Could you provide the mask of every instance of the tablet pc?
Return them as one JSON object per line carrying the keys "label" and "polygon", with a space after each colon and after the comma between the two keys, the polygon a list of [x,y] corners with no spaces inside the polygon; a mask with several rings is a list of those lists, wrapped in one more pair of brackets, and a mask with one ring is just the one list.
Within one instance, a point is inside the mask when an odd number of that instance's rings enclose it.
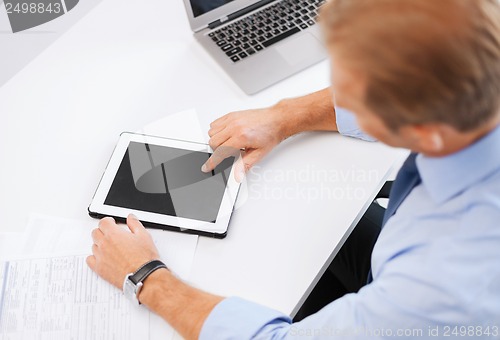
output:
{"label": "tablet pc", "polygon": [[226,236],[231,215],[240,185],[235,179],[234,166],[241,155],[227,158],[210,173],[202,173],[201,167],[211,155],[212,151],[209,145],[131,133],[122,133],[107,166],[88,209],[90,216],[97,218],[109,216],[123,222],[130,213],[134,214],[147,227],[179,231],[201,235],[222,238]]}

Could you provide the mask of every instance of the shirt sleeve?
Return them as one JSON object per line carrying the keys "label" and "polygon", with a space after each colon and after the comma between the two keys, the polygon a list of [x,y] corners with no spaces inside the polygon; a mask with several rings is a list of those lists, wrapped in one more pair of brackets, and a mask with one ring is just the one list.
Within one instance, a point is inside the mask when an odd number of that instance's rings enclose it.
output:
{"label": "shirt sleeve", "polygon": [[278,338],[283,338],[286,334],[292,322],[291,318],[277,311],[261,305],[236,297],[231,297],[223,300],[214,308],[203,325],[199,338],[200,340],[225,339],[231,339]]}
{"label": "shirt sleeve", "polygon": [[[392,306],[380,304],[384,301],[366,303],[363,299],[372,300],[377,293],[365,286],[358,294],[349,294],[331,303],[318,312],[299,322],[293,323],[290,317],[267,307],[235,297],[225,299],[216,306],[203,325],[199,339],[306,339],[323,339],[327,338],[340,339],[380,339],[372,333],[380,329],[389,327],[387,320],[383,320],[382,315],[399,315]],[[375,307],[383,305],[379,308]]]}
{"label": "shirt sleeve", "polygon": [[361,130],[357,124],[356,120],[353,114],[349,111],[340,107],[335,107],[336,118],[337,128],[340,134],[347,136],[356,138],[361,139],[367,141],[375,141],[377,140],[368,135]]}
{"label": "shirt sleeve", "polygon": [[306,318],[299,322],[293,323],[289,317],[275,310],[235,297],[225,299],[216,306],[206,320],[202,328],[199,339],[275,339],[315,339],[319,340],[327,338],[351,340],[382,339],[391,336],[401,336],[406,335],[406,325],[413,325],[415,330],[414,335],[423,336],[430,326],[418,322],[418,327],[414,322],[415,315],[410,314],[404,305],[394,304],[393,299],[388,299],[384,288],[371,284],[361,289],[358,293],[349,294],[331,303],[318,312]]}
{"label": "shirt sleeve", "polygon": [[[201,330],[200,339],[317,339],[368,340],[406,337],[431,339],[429,331],[438,332],[442,335],[446,327],[465,325],[472,321],[484,326],[482,320],[488,320],[485,316],[478,312],[479,317],[471,319],[470,311],[462,307],[470,305],[471,296],[465,296],[465,300],[461,300],[460,295],[455,293],[452,282],[447,282],[444,278],[455,277],[447,273],[442,277],[444,281],[437,284],[435,268],[418,264],[428,261],[430,250],[425,246],[416,246],[401,250],[402,254],[396,255],[383,266],[382,273],[377,275],[372,283],[365,286],[357,293],[347,294],[329,304],[322,309],[299,322],[293,323],[290,317],[272,309],[238,298],[227,298],[216,306],[206,320]],[[442,271],[451,270],[445,266],[438,265]],[[460,278],[470,276],[468,270]],[[489,320],[489,325],[499,326]],[[431,255],[432,262],[437,260]],[[474,301],[481,298],[472,297]],[[451,249],[449,245],[443,249]]]}
{"label": "shirt sleeve", "polygon": [[216,306],[203,325],[199,339],[284,339],[323,339],[327,338],[340,339],[368,339],[372,340],[381,338],[372,333],[380,329],[390,327],[387,321],[379,317],[383,315],[399,315],[392,306],[383,305],[382,301],[366,303],[363,299],[372,300],[374,291],[367,286],[356,294],[349,294],[331,303],[318,312],[299,322],[293,323],[290,317],[267,307],[235,297],[225,299]]}

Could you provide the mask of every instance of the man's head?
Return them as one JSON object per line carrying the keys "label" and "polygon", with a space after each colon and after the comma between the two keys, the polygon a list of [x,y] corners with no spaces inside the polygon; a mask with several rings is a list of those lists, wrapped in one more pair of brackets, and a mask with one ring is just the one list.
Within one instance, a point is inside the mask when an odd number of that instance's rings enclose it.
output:
{"label": "man's head", "polygon": [[444,144],[458,138],[474,140],[480,132],[497,124],[500,117],[500,5],[497,0],[331,0],[323,9],[322,20],[326,41],[332,60],[332,85],[338,105],[352,110],[364,130],[380,140],[392,145],[407,147],[425,153],[439,155],[452,150]]}

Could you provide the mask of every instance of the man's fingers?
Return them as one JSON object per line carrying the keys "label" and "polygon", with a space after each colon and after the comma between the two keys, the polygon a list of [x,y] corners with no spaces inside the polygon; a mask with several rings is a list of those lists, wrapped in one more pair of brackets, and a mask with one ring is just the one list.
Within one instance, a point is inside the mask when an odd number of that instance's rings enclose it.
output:
{"label": "man's fingers", "polygon": [[108,232],[109,231],[113,228],[116,227],[116,223],[114,219],[111,217],[105,217],[99,221],[98,228],[104,233]]}
{"label": "man's fingers", "polygon": [[96,255],[98,250],[98,246],[94,243],[92,246],[92,255],[91,255],[86,258],[86,262],[89,267],[94,271],[96,271],[96,263],[97,261],[95,255]]}
{"label": "man's fingers", "polygon": [[226,125],[219,125],[215,127],[209,129],[208,134],[211,138],[221,132],[226,128]]}
{"label": "man's fingers", "polygon": [[[216,166],[220,164],[223,160],[231,156],[237,156],[240,151],[240,149],[225,145],[220,145],[214,152],[204,165],[203,165],[201,170],[204,172],[209,172],[216,168]],[[229,141],[225,143],[228,144]]]}
{"label": "man's fingers", "polygon": [[91,270],[95,271],[96,261],[96,259],[94,255],[91,255],[86,258],[86,262],[90,269],[93,269]]}
{"label": "man's fingers", "polygon": [[209,143],[210,147],[214,150],[215,150],[220,146],[225,143],[231,138],[231,134],[228,131],[224,130],[210,138]]}
{"label": "man's fingers", "polygon": [[261,160],[265,153],[260,150],[251,149],[244,152],[242,157],[237,163],[235,167],[235,179],[238,183],[242,182],[247,172],[257,163]]}
{"label": "man's fingers", "polygon": [[243,182],[245,175],[245,167],[242,158],[239,158],[234,167],[234,175],[236,182],[241,183]]}
{"label": "man's fingers", "polygon": [[202,165],[201,170],[201,171],[206,173],[210,172],[215,169],[216,166],[221,163],[223,159],[216,155],[216,152],[209,157],[209,159]]}
{"label": "man's fingers", "polygon": [[104,236],[104,235],[100,229],[98,228],[97,228],[93,230],[91,234],[92,239],[95,244],[99,245],[101,241]]}
{"label": "man's fingers", "polygon": [[129,228],[134,234],[145,230],[145,229],[141,222],[139,221],[135,215],[131,214],[129,214],[127,218],[127,224]]}
{"label": "man's fingers", "polygon": [[224,123],[228,117],[230,115],[228,114],[225,115],[217,119],[210,124],[210,128],[214,128],[219,127],[222,125],[226,125]]}
{"label": "man's fingers", "polygon": [[260,149],[252,149],[245,151],[242,156],[242,159],[245,173],[246,173],[257,163],[264,157],[264,152]]}

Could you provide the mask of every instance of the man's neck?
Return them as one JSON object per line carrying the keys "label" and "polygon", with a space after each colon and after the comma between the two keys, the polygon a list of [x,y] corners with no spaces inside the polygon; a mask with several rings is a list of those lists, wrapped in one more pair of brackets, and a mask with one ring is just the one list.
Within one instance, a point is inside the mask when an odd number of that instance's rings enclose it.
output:
{"label": "man's neck", "polygon": [[496,119],[485,124],[479,128],[472,131],[465,132],[461,132],[449,127],[443,127],[442,131],[443,143],[443,148],[435,153],[422,153],[429,157],[444,157],[455,153],[468,147],[490,133],[500,125],[500,116],[496,118]]}

